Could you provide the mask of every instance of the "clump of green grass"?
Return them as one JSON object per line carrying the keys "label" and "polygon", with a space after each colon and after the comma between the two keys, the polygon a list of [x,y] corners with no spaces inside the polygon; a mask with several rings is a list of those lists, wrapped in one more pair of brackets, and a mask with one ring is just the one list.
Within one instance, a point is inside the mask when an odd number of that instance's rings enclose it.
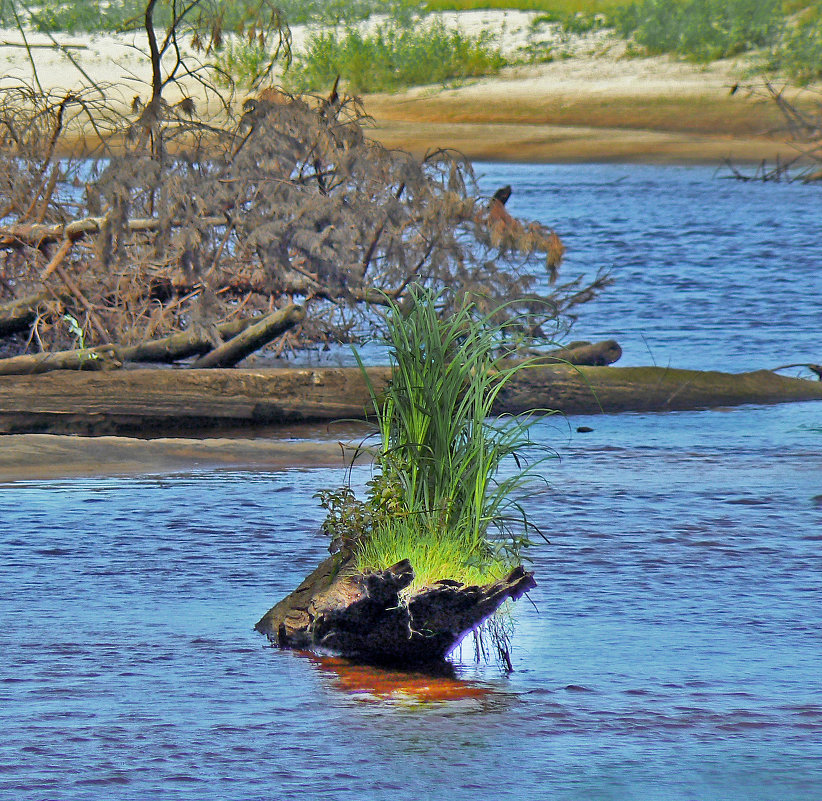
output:
{"label": "clump of green grass", "polygon": [[503,578],[511,567],[510,562],[503,560],[472,561],[465,551],[462,543],[458,540],[441,536],[439,531],[421,527],[407,517],[401,517],[391,524],[378,527],[372,535],[359,543],[357,552],[358,568],[364,570],[385,570],[405,558],[412,563],[415,575],[414,582],[407,588],[407,592],[412,593],[420,588],[433,585],[443,579],[456,580],[467,586],[482,585]]}
{"label": "clump of green grass", "polygon": [[[394,378],[380,395],[371,388],[380,442],[376,477],[370,482],[367,501],[357,502],[349,488],[320,495],[329,513],[325,526],[327,533],[340,537],[355,553],[360,570],[380,570],[408,558],[417,574],[414,588],[447,578],[475,585],[495,580],[519,562],[535,530],[517,499],[542,459],[526,464],[523,452],[534,447],[528,434],[534,416],[491,419],[493,403],[512,377],[530,362],[507,363],[498,352],[507,332],[468,302],[459,313],[443,318],[438,311],[437,296],[421,288],[414,292],[412,307],[405,311],[392,302],[385,320]],[[509,462],[511,468],[503,478],[499,471]]]}
{"label": "clump of green grass", "polygon": [[506,63],[492,35],[487,32],[475,37],[465,34],[456,28],[450,30],[442,21],[395,16],[368,33],[349,25],[342,30],[324,29],[310,35],[304,52],[296,54],[286,78],[287,86],[297,92],[322,90],[332,85],[337,76],[341,76],[349,91],[356,93],[394,90],[406,86],[449,82],[498,72]]}

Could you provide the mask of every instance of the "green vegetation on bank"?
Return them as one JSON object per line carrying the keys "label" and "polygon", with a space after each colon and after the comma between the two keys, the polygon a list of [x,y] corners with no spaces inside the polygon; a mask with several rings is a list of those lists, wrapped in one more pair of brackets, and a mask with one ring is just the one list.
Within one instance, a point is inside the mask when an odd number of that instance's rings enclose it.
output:
{"label": "green vegetation on bank", "polygon": [[817,0],[814,4],[798,11],[794,16],[792,25],[786,27],[775,47],[773,46],[766,69],[786,75],[799,84],[807,84],[822,77],[822,0]]}
{"label": "green vegetation on bank", "polygon": [[649,54],[675,53],[699,61],[710,61],[735,55],[773,43],[781,25],[780,12],[781,0],[682,0],[675,2],[668,0],[638,0],[613,13],[612,20],[619,34],[626,38],[631,38]]}
{"label": "green vegetation on bank", "polygon": [[707,62],[756,50],[767,52],[766,68],[782,72],[804,83],[822,74],[822,4],[819,0],[796,15],[788,13],[782,0],[655,0],[637,0],[609,14],[608,24],[613,25],[618,33],[650,54],[672,53],[699,62]]}
{"label": "green vegetation on bank", "polygon": [[[292,89],[323,91],[340,74],[348,91],[360,92],[395,89],[410,85],[443,82],[496,73],[506,62],[491,31],[475,38],[426,15],[430,12],[482,9],[507,9],[540,12],[535,23],[557,23],[562,36],[584,33],[605,26],[629,42],[629,54],[671,54],[700,63],[755,51],[758,60],[751,67],[783,75],[801,84],[822,78],[822,0],[543,0],[389,0],[282,0],[279,4],[288,24],[312,24],[305,49],[298,53],[286,81]],[[33,6],[16,0],[0,0],[0,26],[15,27],[19,20],[35,30],[81,32],[136,30],[141,27],[145,0],[73,0],[45,0]],[[242,44],[225,37],[219,64],[242,79],[268,56],[253,44]],[[225,31],[240,30],[259,0],[237,0],[222,4],[222,26]],[[549,60],[556,56],[554,42],[541,40],[539,26],[534,24],[530,45],[513,61]],[[154,14],[158,25],[166,25],[170,4],[159,0]],[[377,12],[383,21],[367,32],[357,25]]]}
{"label": "green vegetation on bank", "polygon": [[610,28],[630,43],[629,52],[636,54],[672,54],[697,62],[706,62],[753,51],[761,52],[759,68],[765,71],[779,73],[803,85],[822,77],[822,0],[751,0],[427,0],[425,7],[432,11],[455,11],[481,9],[516,9],[543,12],[542,19],[559,23],[564,33],[582,33],[602,27]]}
{"label": "green vegetation on bank", "polygon": [[599,14],[606,13],[611,9],[625,5],[628,0],[427,0],[424,4],[425,10],[433,12],[446,11],[493,10],[516,10],[542,12],[548,13],[554,18],[558,19],[579,14]]}
{"label": "green vegetation on bank", "polygon": [[446,82],[496,73],[507,63],[490,33],[472,37],[455,28],[449,28],[440,20],[403,19],[395,15],[366,33],[356,27],[348,26],[343,29],[323,29],[309,34],[304,51],[296,53],[285,79],[288,87],[297,91],[321,90],[333,84],[338,75],[343,76],[347,90],[356,93],[393,90],[404,86]]}
{"label": "green vegetation on bank", "polygon": [[[469,303],[454,315],[442,317],[435,294],[418,288],[410,309],[403,310],[393,303],[386,318],[393,379],[383,394],[371,393],[380,438],[376,477],[370,482],[366,501],[358,501],[349,488],[320,494],[328,515],[324,530],[354,549],[361,570],[384,569],[403,559],[410,559],[416,574],[415,586],[429,585],[446,577],[471,584],[494,580],[519,562],[533,527],[516,499],[542,459],[525,465],[523,452],[533,447],[528,436],[532,417],[490,418],[493,402],[514,374],[528,364],[507,365],[498,353],[505,331]],[[502,478],[499,470],[508,462],[511,470]]]}

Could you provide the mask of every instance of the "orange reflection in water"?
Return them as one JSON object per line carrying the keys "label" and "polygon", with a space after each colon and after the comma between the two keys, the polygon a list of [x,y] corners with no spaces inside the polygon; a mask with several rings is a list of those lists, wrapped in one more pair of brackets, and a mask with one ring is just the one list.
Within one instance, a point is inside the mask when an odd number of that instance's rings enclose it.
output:
{"label": "orange reflection in water", "polygon": [[480,683],[457,678],[453,666],[446,664],[434,671],[408,671],[354,663],[339,657],[319,655],[305,651],[300,655],[305,657],[319,670],[330,687],[354,697],[374,701],[403,701],[415,703],[443,703],[459,701],[476,701],[484,706],[489,702],[500,701],[503,694],[491,687]]}

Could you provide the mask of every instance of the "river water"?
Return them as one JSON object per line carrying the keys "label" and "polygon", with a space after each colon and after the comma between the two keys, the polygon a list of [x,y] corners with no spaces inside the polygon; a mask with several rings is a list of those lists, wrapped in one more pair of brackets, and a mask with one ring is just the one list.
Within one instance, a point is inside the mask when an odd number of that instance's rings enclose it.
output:
{"label": "river water", "polygon": [[[818,800],[822,787],[822,404],[807,403],[701,412],[550,418],[537,425],[536,436],[560,455],[544,467],[550,485],[527,503],[552,542],[532,551],[539,587],[517,605],[512,674],[473,661],[469,647],[455,657],[455,677],[402,676],[271,649],[251,628],[266,609],[294,586],[324,556],[315,491],[343,480],[343,470],[199,471],[170,475],[16,482],[0,488],[0,797],[12,799],[455,799]],[[619,285],[582,314],[574,338],[616,337],[625,349],[624,362],[737,370],[821,360],[822,192],[805,186],[726,183],[706,168],[479,165],[486,190],[512,183],[511,210],[555,224],[569,246],[566,273],[611,265]],[[352,481],[367,481],[367,468],[357,468]]]}

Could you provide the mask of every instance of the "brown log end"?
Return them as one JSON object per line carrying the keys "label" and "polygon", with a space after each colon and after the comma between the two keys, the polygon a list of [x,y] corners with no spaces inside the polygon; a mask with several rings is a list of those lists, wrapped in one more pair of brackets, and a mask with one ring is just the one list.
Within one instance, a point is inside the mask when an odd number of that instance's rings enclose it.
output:
{"label": "brown log end", "polygon": [[279,646],[328,651],[357,660],[398,665],[410,665],[442,661],[468,633],[474,630],[495,613],[507,599],[515,600],[537,584],[532,575],[519,566],[503,579],[484,586],[468,586],[446,579],[404,597],[401,592],[414,580],[414,571],[406,559],[384,570],[365,573],[351,572],[349,561],[334,576],[327,560],[290,595],[278,604],[255,626]]}

